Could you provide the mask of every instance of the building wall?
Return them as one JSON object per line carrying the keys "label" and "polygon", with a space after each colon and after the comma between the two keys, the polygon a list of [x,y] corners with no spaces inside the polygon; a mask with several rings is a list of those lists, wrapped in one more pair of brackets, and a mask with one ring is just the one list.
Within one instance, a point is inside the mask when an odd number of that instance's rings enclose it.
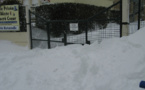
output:
{"label": "building wall", "polygon": [[16,45],[27,46],[28,44],[28,38],[27,34],[28,36],[27,32],[0,32],[0,40],[6,40],[13,41],[11,42],[18,44]]}

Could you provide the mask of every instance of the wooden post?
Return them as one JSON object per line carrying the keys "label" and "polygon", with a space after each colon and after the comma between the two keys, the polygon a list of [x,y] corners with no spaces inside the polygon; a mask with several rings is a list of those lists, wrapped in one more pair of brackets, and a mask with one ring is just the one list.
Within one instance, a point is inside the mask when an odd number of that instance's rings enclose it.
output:
{"label": "wooden post", "polygon": [[129,34],[129,1],[131,0],[122,0],[122,36],[128,36]]}

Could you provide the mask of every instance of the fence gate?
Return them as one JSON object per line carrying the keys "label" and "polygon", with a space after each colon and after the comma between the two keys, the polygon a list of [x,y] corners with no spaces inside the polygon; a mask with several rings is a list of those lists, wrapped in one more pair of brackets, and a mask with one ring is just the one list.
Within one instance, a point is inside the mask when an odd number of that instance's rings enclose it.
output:
{"label": "fence gate", "polygon": [[[61,36],[57,37],[52,36],[51,34],[53,34],[52,30],[51,32],[51,27],[54,25],[60,24],[62,23],[55,22],[51,22],[44,19],[43,17],[39,16],[40,15],[34,12],[30,11],[29,10],[30,16],[29,14],[30,20],[31,25],[30,23],[31,38],[31,48],[41,48],[45,49],[49,48],[53,48],[58,46],[62,46],[66,45],[65,38],[66,38],[66,34],[64,30],[64,32]],[[61,30],[56,28],[54,29],[57,29],[58,32]]]}
{"label": "fence gate", "polygon": [[[86,41],[87,28],[86,30],[87,27],[84,28],[85,31],[79,31],[79,28],[82,27],[83,27],[84,23],[87,23],[84,21],[63,21],[65,20],[58,21],[60,20],[56,21],[49,21],[45,20],[45,19],[34,12],[29,11],[30,15],[29,14],[30,20],[31,25],[30,23],[31,39],[31,48],[41,48],[45,49],[48,48],[52,48],[60,46],[63,46],[71,44],[82,44],[82,45],[86,43],[90,44],[89,43],[88,41]],[[61,27],[65,28],[63,29],[59,28]],[[54,32],[55,31],[57,32]]]}
{"label": "fence gate", "polygon": [[36,20],[42,21],[40,22],[44,22],[40,24],[39,22],[39,24],[42,25],[44,24],[45,26],[46,22],[46,21],[42,19],[44,18],[37,18],[36,14],[33,12],[29,11],[29,15],[30,21],[29,19],[30,23],[30,30],[31,34],[30,32],[31,36],[31,47],[32,49],[37,47],[38,48],[48,48],[48,42],[47,35],[45,27],[42,27],[38,26],[38,23],[37,24]]}

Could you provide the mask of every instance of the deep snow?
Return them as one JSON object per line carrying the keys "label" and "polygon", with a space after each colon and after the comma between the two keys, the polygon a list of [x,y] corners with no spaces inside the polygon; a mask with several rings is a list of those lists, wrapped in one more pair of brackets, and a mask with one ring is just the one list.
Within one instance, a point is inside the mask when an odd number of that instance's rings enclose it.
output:
{"label": "deep snow", "polygon": [[77,45],[71,45],[67,46],[57,47],[53,49],[40,49],[28,50],[27,47],[21,47],[14,44],[8,41],[0,40],[0,90],[143,90],[139,88],[139,83],[141,80],[145,80],[145,28],[142,29],[131,35],[127,37],[119,38],[108,39],[104,40],[99,44],[96,42],[90,45],[83,45],[85,46]]}

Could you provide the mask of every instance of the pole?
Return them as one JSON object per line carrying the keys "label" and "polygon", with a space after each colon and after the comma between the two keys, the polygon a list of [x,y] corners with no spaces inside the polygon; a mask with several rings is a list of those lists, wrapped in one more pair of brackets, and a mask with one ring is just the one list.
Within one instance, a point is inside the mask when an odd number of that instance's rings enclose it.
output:
{"label": "pole", "polygon": [[45,24],[47,25],[46,28],[47,33],[48,45],[48,49],[52,48],[51,47],[50,38],[50,32],[49,23]]}
{"label": "pole", "polygon": [[86,35],[86,44],[88,44],[88,20],[86,23],[85,35],[86,33],[85,37]]}
{"label": "pole", "polygon": [[32,49],[32,41],[31,28],[31,17],[30,12],[28,6],[26,6],[26,19],[27,29],[28,41],[28,45],[29,49]]}
{"label": "pole", "polygon": [[120,37],[122,37],[122,0],[120,0]]}
{"label": "pole", "polygon": [[138,5],[138,31],[140,29],[140,25],[141,13],[141,0],[139,0]]}
{"label": "pole", "polygon": [[66,47],[67,43],[67,34],[65,29],[64,34],[64,44]]}
{"label": "pole", "polygon": [[129,1],[131,0],[122,0],[122,36],[128,36],[129,34]]}

